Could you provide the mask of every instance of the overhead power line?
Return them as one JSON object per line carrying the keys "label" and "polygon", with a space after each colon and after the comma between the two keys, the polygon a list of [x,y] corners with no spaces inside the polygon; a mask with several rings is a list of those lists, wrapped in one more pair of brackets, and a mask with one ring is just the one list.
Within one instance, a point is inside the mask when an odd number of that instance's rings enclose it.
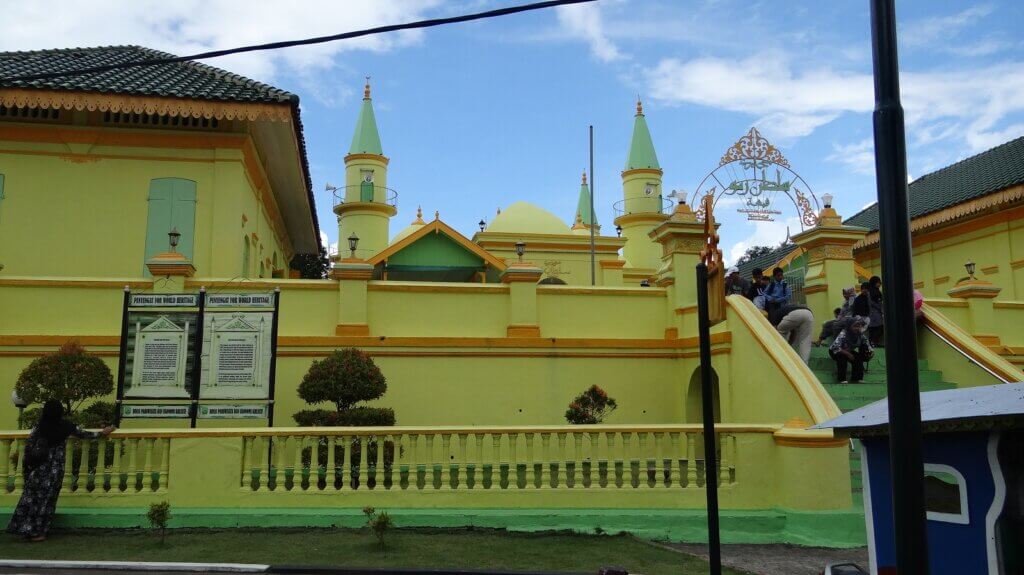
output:
{"label": "overhead power line", "polygon": [[396,31],[425,28],[491,18],[567,5],[593,2],[598,0],[550,0],[451,17],[430,19],[407,23],[382,26],[367,29],[324,36],[295,40],[276,42],[205,52],[192,55],[150,59],[63,71],[0,78],[0,83],[26,82],[104,72],[125,68],[161,65],[214,58],[239,53],[287,48],[291,47],[324,43]]}

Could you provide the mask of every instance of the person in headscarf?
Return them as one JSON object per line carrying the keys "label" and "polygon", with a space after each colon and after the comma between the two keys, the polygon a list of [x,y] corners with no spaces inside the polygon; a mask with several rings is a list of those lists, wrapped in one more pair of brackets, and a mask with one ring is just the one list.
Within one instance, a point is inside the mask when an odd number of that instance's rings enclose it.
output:
{"label": "person in headscarf", "polygon": [[840,317],[851,317],[853,315],[853,305],[856,294],[856,287],[849,287],[842,290],[843,302],[841,308]]}
{"label": "person in headscarf", "polygon": [[881,278],[877,276],[872,276],[869,281],[869,291],[868,295],[870,312],[869,316],[868,333],[870,340],[875,347],[880,347],[884,345],[884,319],[883,296],[881,289],[882,282]]}
{"label": "person in headscarf", "polygon": [[[864,365],[873,355],[873,349],[868,337],[864,333],[866,326],[864,319],[856,316],[848,328],[843,329],[830,346],[829,353],[837,365],[837,378],[842,383],[858,383],[864,378]],[[847,369],[852,364],[852,379],[847,381]]]}
{"label": "person in headscarf", "polygon": [[62,404],[55,399],[45,401],[39,421],[30,434],[24,450],[22,465],[24,480],[22,495],[7,527],[7,532],[20,535],[31,541],[44,541],[50,527],[64,478],[65,460],[65,442],[72,436],[82,439],[93,439],[109,436],[116,428],[109,426],[98,432],[85,431],[66,418]]}

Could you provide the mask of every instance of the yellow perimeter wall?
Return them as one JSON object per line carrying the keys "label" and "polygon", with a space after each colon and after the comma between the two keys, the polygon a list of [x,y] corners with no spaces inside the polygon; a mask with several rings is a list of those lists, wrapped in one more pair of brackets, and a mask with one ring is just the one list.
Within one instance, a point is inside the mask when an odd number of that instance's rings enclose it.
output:
{"label": "yellow perimeter wall", "polygon": [[[670,316],[665,290],[658,288],[579,289],[556,286],[537,288],[537,315],[541,337],[505,338],[510,308],[508,287],[372,282],[367,286],[369,337],[335,337],[339,301],[337,281],[281,280],[248,283],[194,280],[185,288],[192,291],[205,284],[212,291],[260,291],[282,287],[279,339],[275,425],[293,425],[291,414],[306,407],[294,391],[311,362],[338,348],[355,345],[372,353],[389,381],[388,393],[377,404],[395,408],[399,425],[550,425],[564,422],[564,411],[573,396],[596,382],[620,402],[609,423],[648,423],[697,422],[686,407],[697,401],[697,338],[664,339]],[[92,351],[103,356],[116,373],[123,284],[134,281],[134,290],[151,291],[145,280],[28,280],[0,279],[0,396],[8,396],[20,371],[34,358],[75,337]],[[745,301],[736,300],[726,323],[716,327],[713,337],[714,366],[719,378],[722,422],[784,422],[796,418],[812,424],[837,413],[833,403],[784,342]],[[0,405],[0,427],[13,427],[17,414],[8,402]]]}

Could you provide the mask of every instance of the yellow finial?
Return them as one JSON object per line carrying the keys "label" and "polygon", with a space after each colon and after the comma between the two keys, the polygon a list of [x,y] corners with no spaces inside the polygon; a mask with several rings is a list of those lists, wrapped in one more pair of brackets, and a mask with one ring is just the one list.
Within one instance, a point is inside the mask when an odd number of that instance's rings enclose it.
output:
{"label": "yellow finial", "polygon": [[366,83],[364,87],[364,100],[369,100],[370,98],[370,76],[368,75],[364,78],[366,79]]}
{"label": "yellow finial", "polygon": [[583,171],[582,176],[582,184],[585,185],[587,184],[587,175],[586,171]]}
{"label": "yellow finial", "polygon": [[638,116],[642,116],[643,114],[642,102],[641,101],[639,95],[637,97],[636,111],[636,115]]}
{"label": "yellow finial", "polygon": [[439,211],[437,210],[435,210],[435,220],[439,220]]}
{"label": "yellow finial", "polygon": [[422,218],[422,210],[420,206],[418,206],[417,208],[417,212],[416,219],[411,223],[414,225],[423,225],[426,223],[425,222]]}

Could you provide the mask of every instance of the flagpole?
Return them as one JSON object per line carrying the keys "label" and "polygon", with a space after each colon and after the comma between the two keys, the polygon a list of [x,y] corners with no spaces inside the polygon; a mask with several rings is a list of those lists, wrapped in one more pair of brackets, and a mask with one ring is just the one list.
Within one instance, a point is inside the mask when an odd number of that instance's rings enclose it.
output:
{"label": "flagpole", "polygon": [[595,244],[595,236],[596,218],[594,212],[594,186],[593,133],[593,126],[589,125],[589,167],[590,174],[589,191],[589,203],[590,215],[589,219],[591,272],[591,282],[592,286],[596,285],[596,267]]}

